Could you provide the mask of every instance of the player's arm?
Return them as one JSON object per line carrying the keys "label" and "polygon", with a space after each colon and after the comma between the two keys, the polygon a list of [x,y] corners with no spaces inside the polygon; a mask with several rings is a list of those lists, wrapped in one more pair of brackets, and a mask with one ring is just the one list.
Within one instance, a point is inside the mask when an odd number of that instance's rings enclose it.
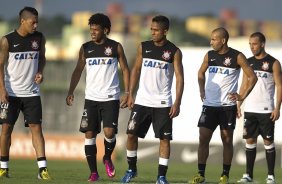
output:
{"label": "player's arm", "polygon": [[39,52],[39,57],[38,70],[35,77],[35,81],[38,85],[39,84],[43,82],[43,72],[46,62],[45,51],[46,51],[45,47],[46,41],[44,36],[42,36],[41,48]]}
{"label": "player's arm", "polygon": [[138,46],[136,60],[131,72],[130,77],[129,94],[128,101],[127,106],[128,104],[129,109],[133,109],[132,108],[134,104],[134,101],[133,94],[138,81],[140,76],[142,65],[142,46],[141,44]]}
{"label": "player's arm", "polygon": [[[245,56],[241,53],[237,56],[237,61],[239,65],[240,65],[244,73],[243,72],[243,77],[239,92],[240,93],[235,95],[231,97],[230,96],[230,100],[235,101],[244,101],[244,100],[249,94],[251,92],[257,81],[257,77],[253,70],[249,65]],[[245,74],[245,78],[244,76]]]}
{"label": "player's arm", "polygon": [[280,116],[280,110],[282,98],[282,81],[281,66],[279,61],[277,60],[276,60],[273,65],[273,78],[275,83],[276,89],[276,102],[274,111],[272,113],[270,118],[274,121],[278,120]]}
{"label": "player's arm", "polygon": [[73,94],[76,87],[80,79],[81,75],[86,63],[84,54],[84,50],[83,47],[81,47],[79,52],[79,56],[76,67],[75,68],[72,74],[71,80],[69,88],[68,93],[66,100],[67,105],[71,106],[72,104],[74,99],[74,95]]}
{"label": "player's arm", "polygon": [[174,103],[171,109],[169,114],[171,119],[179,115],[181,102],[184,88],[184,76],[182,60],[182,52],[178,49],[175,54],[173,62],[173,64],[176,80],[176,95]]}
{"label": "player's arm", "polygon": [[129,78],[130,74],[127,61],[123,48],[121,44],[118,44],[118,59],[123,76],[124,91],[124,95],[122,97],[120,102],[120,106],[121,108],[125,108],[127,105],[127,101],[129,93]]}
{"label": "player's arm", "polygon": [[204,57],[203,63],[201,65],[200,69],[198,71],[198,82],[200,93],[200,95],[202,102],[205,98],[205,73],[208,68],[208,55],[207,53]]}
{"label": "player's arm", "polygon": [[8,95],[5,87],[4,76],[4,70],[5,62],[7,62],[8,56],[9,50],[8,52],[9,45],[6,37],[2,37],[0,41],[0,102],[7,103],[8,101]]}

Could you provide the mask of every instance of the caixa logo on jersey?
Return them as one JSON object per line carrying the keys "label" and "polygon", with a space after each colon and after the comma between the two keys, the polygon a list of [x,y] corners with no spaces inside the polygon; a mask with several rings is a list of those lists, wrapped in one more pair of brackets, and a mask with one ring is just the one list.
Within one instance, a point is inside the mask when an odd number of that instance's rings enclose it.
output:
{"label": "caixa logo on jersey", "polygon": [[161,62],[149,60],[145,60],[144,63],[144,67],[149,67],[153,68],[166,69],[164,70],[168,69],[168,63]]}
{"label": "caixa logo on jersey", "polygon": [[19,60],[32,59],[38,59],[39,54],[37,53],[32,52],[29,52],[25,53],[21,53],[15,54],[15,60]]}
{"label": "caixa logo on jersey", "polygon": [[209,67],[209,73],[213,73],[224,74],[229,75],[230,72],[229,69],[223,68],[213,67]]}
{"label": "caixa logo on jersey", "polygon": [[91,65],[89,66],[94,65],[111,65],[114,61],[115,60],[111,58],[107,59],[109,58],[103,58],[99,59],[87,59],[88,65]]}

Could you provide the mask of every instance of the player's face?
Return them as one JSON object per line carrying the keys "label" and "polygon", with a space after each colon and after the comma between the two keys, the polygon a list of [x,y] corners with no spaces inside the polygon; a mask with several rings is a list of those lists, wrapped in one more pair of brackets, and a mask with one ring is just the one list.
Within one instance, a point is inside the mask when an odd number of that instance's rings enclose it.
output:
{"label": "player's face", "polygon": [[220,51],[224,44],[224,39],[220,36],[218,32],[213,32],[211,35],[211,37],[210,44],[212,48],[216,51]]}
{"label": "player's face", "polygon": [[34,15],[30,15],[27,19],[22,19],[21,21],[21,25],[27,33],[31,34],[35,32],[37,28],[38,24],[38,17]]}
{"label": "player's face", "polygon": [[159,42],[164,40],[165,38],[166,40],[167,30],[163,28],[160,24],[156,22],[152,22],[151,27],[151,32],[152,40],[155,42]]}
{"label": "player's face", "polygon": [[91,26],[90,24],[90,33],[91,37],[94,42],[98,42],[98,43],[102,41],[105,38],[106,32],[101,26],[96,24],[92,24]]}
{"label": "player's face", "polygon": [[254,56],[257,56],[261,54],[264,49],[264,43],[260,42],[259,38],[257,37],[250,37],[249,40],[249,45],[252,52]]}

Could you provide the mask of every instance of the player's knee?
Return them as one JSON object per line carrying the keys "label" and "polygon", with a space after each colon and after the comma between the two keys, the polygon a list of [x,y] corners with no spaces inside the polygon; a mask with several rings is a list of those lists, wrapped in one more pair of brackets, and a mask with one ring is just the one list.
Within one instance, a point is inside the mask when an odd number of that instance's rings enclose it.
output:
{"label": "player's knee", "polygon": [[275,147],[275,146],[274,142],[270,142],[267,146],[264,142],[264,146],[266,150],[274,149]]}

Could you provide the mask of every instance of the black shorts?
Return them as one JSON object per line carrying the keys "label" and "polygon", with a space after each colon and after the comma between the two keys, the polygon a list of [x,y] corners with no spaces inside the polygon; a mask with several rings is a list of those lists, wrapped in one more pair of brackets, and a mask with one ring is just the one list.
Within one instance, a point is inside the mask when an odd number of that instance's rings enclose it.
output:
{"label": "black shorts", "polygon": [[[4,118],[0,115],[0,123],[6,123],[14,125],[18,118],[20,111],[22,111],[24,116],[24,120],[25,126],[28,126],[28,124],[41,124],[42,122],[42,109],[41,100],[40,96],[28,97],[17,97],[9,96],[9,100],[8,109],[6,109],[5,110],[7,110],[7,114]],[[4,110],[4,109],[2,107],[4,107],[1,102],[1,113],[2,114]]]}
{"label": "black shorts", "polygon": [[244,126],[243,137],[244,139],[253,138],[257,138],[259,134],[260,135],[266,140],[273,141],[274,139],[274,131],[275,123],[270,119],[271,113],[255,113],[245,112],[244,115]]}
{"label": "black shorts", "polygon": [[87,131],[92,131],[98,134],[99,133],[101,132],[101,124],[103,121],[103,125],[104,129],[106,127],[113,128],[115,129],[115,133],[117,133],[118,127],[119,106],[119,100],[116,100],[101,102],[89,100],[85,100],[84,110],[83,112],[79,130],[84,133]]}
{"label": "black shorts", "polygon": [[217,127],[219,125],[221,130],[234,130],[236,125],[236,120],[237,108],[236,106],[216,107],[207,106],[203,106],[202,112],[198,123],[198,127],[204,127],[214,131]]}
{"label": "black shorts", "polygon": [[127,129],[127,134],[132,134],[137,136],[141,138],[145,137],[148,131],[151,124],[152,123],[153,128],[155,135],[156,138],[173,140],[172,139],[172,120],[169,116],[169,114],[171,107],[159,108],[155,108],[143,106],[135,104],[132,110],[128,124]]}

